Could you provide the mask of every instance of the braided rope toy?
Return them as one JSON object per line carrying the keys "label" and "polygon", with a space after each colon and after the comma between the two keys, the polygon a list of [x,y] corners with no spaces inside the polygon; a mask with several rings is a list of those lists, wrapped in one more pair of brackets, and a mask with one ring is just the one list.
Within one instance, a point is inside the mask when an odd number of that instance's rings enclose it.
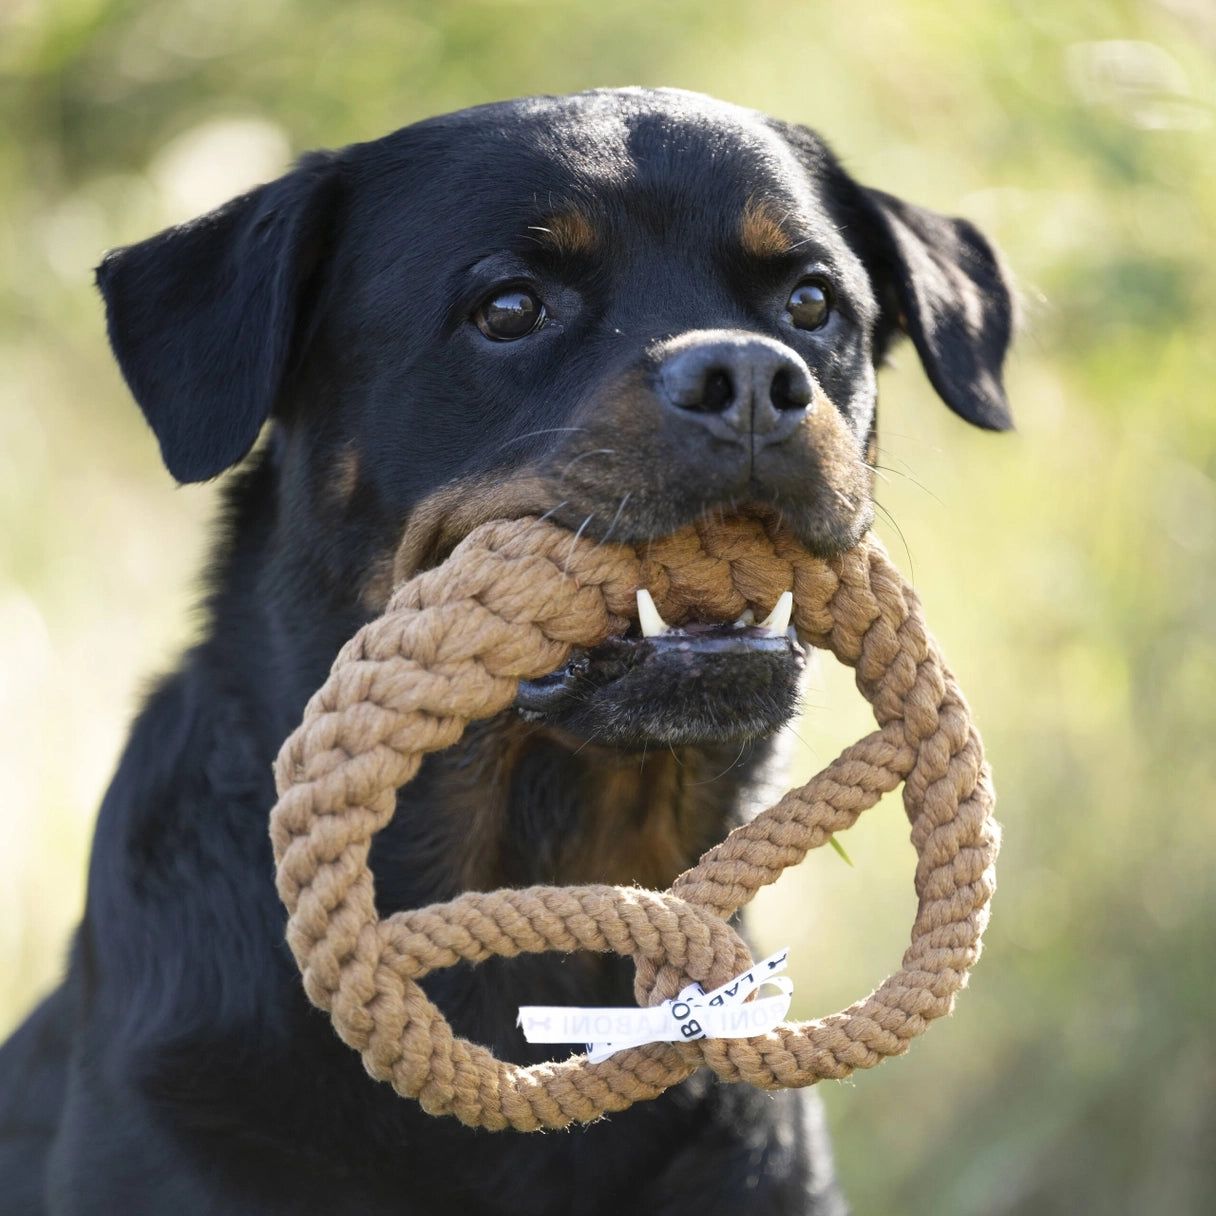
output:
{"label": "braided rope toy", "polygon": [[[311,1000],[329,1013],[340,1036],[362,1054],[367,1070],[434,1114],[451,1114],[470,1126],[532,1130],[590,1121],[661,1093],[705,1064],[724,1079],[775,1089],[842,1077],[904,1051],[930,1020],[948,1014],[980,951],[994,880],[998,836],[988,771],[966,704],[925,623],[918,598],[872,536],[845,556],[813,558],[770,516],[746,515],[692,525],[644,549],[597,544],[536,520],[495,521],[472,531],[446,562],[400,586],[384,612],[346,644],[276,761],[279,801],[270,819],[279,891],[289,913],[287,936]],[[798,636],[851,666],[879,726],[810,781],[734,831],[664,892],[600,885],[465,893],[448,903],[378,918],[367,860],[371,839],[393,816],[397,789],[416,774],[424,754],[456,743],[470,719],[493,716],[513,703],[519,682],[560,667],[574,645],[591,646],[625,629],[639,587],[649,588],[665,620],[734,620],[747,606],[762,615],[792,584]],[[596,1065],[581,1057],[522,1068],[499,1060],[483,1047],[459,1038],[416,982],[431,971],[500,954],[588,949],[633,956],[639,1005],[658,1004],[694,979],[710,989],[749,969],[752,956],[725,918],[901,783],[915,849],[918,910],[901,968],[869,996],[831,1017],[779,1026],[757,1039],[712,1039],[629,1048]]]}

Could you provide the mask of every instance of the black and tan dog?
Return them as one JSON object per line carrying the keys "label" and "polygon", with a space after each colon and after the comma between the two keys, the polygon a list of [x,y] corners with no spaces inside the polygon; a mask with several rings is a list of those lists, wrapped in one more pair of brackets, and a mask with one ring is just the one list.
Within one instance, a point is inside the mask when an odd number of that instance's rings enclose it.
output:
{"label": "black and tan dog", "polygon": [[[306,998],[285,944],[267,836],[272,760],[343,641],[382,606],[394,578],[437,561],[478,521],[536,511],[590,536],[637,542],[746,501],[776,507],[810,548],[827,554],[852,545],[870,523],[877,366],[900,333],[909,335],[939,396],[968,421],[996,430],[1010,424],[1000,378],[1011,327],[1010,294],[991,248],[973,228],[856,184],[811,131],[687,93],[625,90],[497,104],[423,122],[375,142],[306,157],[294,171],[203,218],[107,256],[99,271],[113,348],[174,476],[190,483],[234,467],[210,582],[208,634],[147,700],[99,815],[85,912],[66,979],[0,1052],[0,1214],[427,1214],[841,1212],[817,1105],[808,1095],[762,1093],[699,1075],[655,1101],[568,1133],[483,1134],[426,1114],[371,1079]],[[770,738],[794,712],[800,654],[779,620],[701,630],[692,652],[665,645],[661,622],[641,612],[642,626],[522,689],[518,705],[426,764],[372,853],[382,912],[493,886],[592,880],[662,887],[731,825],[759,776]],[[617,957],[540,956],[445,972],[428,986],[458,1031],[519,1062],[537,1058],[514,1029],[518,1004],[629,1004],[632,968]]]}

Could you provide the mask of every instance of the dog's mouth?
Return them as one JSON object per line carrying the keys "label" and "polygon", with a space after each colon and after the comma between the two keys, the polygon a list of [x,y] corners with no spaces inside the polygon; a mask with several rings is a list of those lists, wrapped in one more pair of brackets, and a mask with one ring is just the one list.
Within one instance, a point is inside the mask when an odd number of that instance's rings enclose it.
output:
{"label": "dog's mouth", "polygon": [[[693,619],[673,626],[663,621],[648,592],[639,591],[637,617],[623,634],[588,648],[576,648],[563,666],[547,676],[521,682],[513,710],[524,719],[609,748],[645,750],[657,746],[739,745],[776,734],[797,712],[806,654],[789,625],[793,606],[792,591],[783,594],[767,618],[757,623],[749,612],[732,622]],[[519,476],[485,493],[449,490],[416,509],[395,554],[393,584],[441,562],[474,527],[490,519],[557,514],[544,508],[546,487]]]}
{"label": "dog's mouth", "polygon": [[591,648],[577,648],[565,665],[546,677],[521,682],[514,708],[525,719],[557,727],[596,743],[619,748],[740,743],[770,735],[786,723],[796,711],[805,653],[789,624],[793,603],[792,591],[784,593],[767,619],[755,623],[750,610],[733,623],[690,622],[670,627],[659,614],[648,591],[638,591],[638,618],[625,633]]}

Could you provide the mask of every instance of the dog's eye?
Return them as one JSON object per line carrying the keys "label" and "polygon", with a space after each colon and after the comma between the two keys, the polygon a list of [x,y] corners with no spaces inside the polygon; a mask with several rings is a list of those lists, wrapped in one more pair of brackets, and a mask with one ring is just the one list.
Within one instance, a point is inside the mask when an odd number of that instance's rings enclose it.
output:
{"label": "dog's eye", "polygon": [[831,295],[829,285],[823,279],[807,279],[797,285],[789,297],[786,307],[789,318],[795,327],[804,330],[815,330],[821,328],[828,320],[831,310]]}
{"label": "dog's eye", "polygon": [[473,319],[483,334],[496,341],[511,341],[525,337],[539,328],[545,318],[545,309],[540,300],[530,292],[521,288],[511,288],[500,293],[481,305],[474,314]]}

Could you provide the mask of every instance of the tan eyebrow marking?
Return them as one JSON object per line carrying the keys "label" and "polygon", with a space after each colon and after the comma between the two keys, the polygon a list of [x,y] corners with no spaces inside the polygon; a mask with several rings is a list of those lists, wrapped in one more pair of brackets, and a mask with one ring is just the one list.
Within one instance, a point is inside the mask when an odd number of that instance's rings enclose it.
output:
{"label": "tan eyebrow marking", "polygon": [[348,504],[357,487],[360,470],[360,455],[353,445],[348,445],[335,461],[332,470],[331,489],[335,503],[344,508]]}
{"label": "tan eyebrow marking", "polygon": [[740,229],[740,239],[744,251],[751,256],[759,258],[771,258],[787,254],[795,248],[795,243],[782,226],[782,218],[769,202],[762,200],[750,199],[744,211]]}
{"label": "tan eyebrow marking", "polygon": [[529,231],[537,234],[537,239],[559,253],[569,256],[592,253],[598,242],[597,234],[590,220],[581,212],[573,208],[550,216],[543,225],[530,226]]}

